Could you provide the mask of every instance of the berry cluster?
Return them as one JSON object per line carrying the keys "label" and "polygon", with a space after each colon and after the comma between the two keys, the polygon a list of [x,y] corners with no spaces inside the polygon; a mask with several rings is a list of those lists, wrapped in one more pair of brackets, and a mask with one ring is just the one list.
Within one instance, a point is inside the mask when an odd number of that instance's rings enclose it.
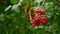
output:
{"label": "berry cluster", "polygon": [[41,18],[39,17],[35,17],[31,22],[31,24],[35,27],[36,26],[40,26],[46,24],[48,24],[47,20],[49,20],[45,17]]}
{"label": "berry cluster", "polygon": [[[48,22],[48,17],[47,19],[44,15],[46,15],[46,11],[44,10],[34,10],[34,14],[31,14],[32,19],[31,24],[34,26],[32,27],[38,26],[45,25],[43,24],[48,24],[47,20]],[[30,18],[29,14],[24,15],[28,18]],[[40,16],[38,16],[34,15],[36,14]],[[43,18],[42,16],[43,15]]]}

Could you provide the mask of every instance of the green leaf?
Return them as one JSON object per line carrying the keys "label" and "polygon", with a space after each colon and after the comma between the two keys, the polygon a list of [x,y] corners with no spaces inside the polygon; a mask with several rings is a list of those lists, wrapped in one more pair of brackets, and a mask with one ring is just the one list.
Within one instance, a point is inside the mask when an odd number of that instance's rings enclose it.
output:
{"label": "green leaf", "polygon": [[13,4],[16,4],[19,0],[11,0],[9,1]]}

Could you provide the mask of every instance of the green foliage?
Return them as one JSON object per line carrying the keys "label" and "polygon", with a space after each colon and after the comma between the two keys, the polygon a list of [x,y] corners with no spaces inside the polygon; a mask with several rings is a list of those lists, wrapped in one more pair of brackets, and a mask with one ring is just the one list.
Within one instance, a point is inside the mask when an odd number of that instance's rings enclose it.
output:
{"label": "green foliage", "polygon": [[[48,17],[49,20],[48,20],[48,24],[43,26],[43,27],[37,28],[36,30],[35,28],[32,28],[31,24],[30,24],[30,20],[25,17],[25,14],[27,13],[25,10],[22,9],[22,6],[18,6],[17,4],[18,4],[19,0],[11,0],[9,1],[12,4],[13,4],[12,7],[9,10],[6,11],[4,11],[6,7],[7,7],[8,5],[11,5],[7,3],[7,4],[3,3],[0,2],[0,34],[60,34],[60,7],[58,7],[58,5],[60,1],[57,1],[57,0],[46,0],[47,3],[48,3],[47,7],[44,8],[46,10],[47,14],[46,14],[46,17]],[[35,8],[35,6],[39,5],[34,0],[24,0],[22,2],[23,3],[23,8],[25,8],[26,9],[28,6],[30,4],[32,6],[30,7],[33,12],[33,8],[37,9],[37,7]],[[43,6],[41,1],[41,6]],[[52,2],[52,4],[50,2]],[[45,3],[44,6],[45,6]],[[43,0],[44,1],[44,0]],[[35,3],[36,3],[36,4]],[[40,5],[40,4],[39,4]]]}
{"label": "green foliage", "polygon": [[19,0],[10,0],[11,4],[14,4],[18,3]]}

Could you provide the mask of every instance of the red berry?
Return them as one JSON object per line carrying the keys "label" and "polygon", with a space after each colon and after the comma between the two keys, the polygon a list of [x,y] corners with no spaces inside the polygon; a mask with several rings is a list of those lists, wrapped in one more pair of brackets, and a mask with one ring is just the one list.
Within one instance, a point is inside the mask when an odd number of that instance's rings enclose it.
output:
{"label": "red berry", "polygon": [[29,20],[29,17],[30,19],[29,14],[25,14],[26,18],[28,18]]}
{"label": "red berry", "polygon": [[43,25],[41,22],[36,24],[38,25],[36,26],[39,26]]}
{"label": "red berry", "polygon": [[43,17],[45,18],[41,18],[41,23],[44,24],[48,24],[47,20],[49,19],[47,18]]}
{"label": "red berry", "polygon": [[41,20],[43,20],[47,21],[49,19],[45,17],[41,18]]}
{"label": "red berry", "polygon": [[45,15],[47,13],[43,10],[36,10],[33,12],[41,15]]}
{"label": "red berry", "polygon": [[43,10],[41,10],[40,13],[40,15],[45,15],[47,13]]}
{"label": "red berry", "polygon": [[39,14],[40,12],[40,10],[36,10],[33,12]]}
{"label": "red berry", "polygon": [[48,24],[48,22],[46,21],[41,21],[42,24]]}

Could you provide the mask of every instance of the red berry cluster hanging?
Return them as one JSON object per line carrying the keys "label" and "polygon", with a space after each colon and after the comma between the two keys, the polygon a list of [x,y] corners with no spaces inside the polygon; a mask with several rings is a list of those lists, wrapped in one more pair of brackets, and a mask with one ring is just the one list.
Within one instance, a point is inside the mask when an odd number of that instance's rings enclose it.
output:
{"label": "red berry cluster hanging", "polygon": [[[32,18],[31,23],[33,26],[33,27],[38,26],[45,25],[43,24],[48,24],[47,20],[48,22],[48,18],[46,16],[45,18],[46,12],[45,10],[34,10],[34,14],[31,14],[31,18]],[[29,14],[25,14],[26,17],[29,18],[30,18]],[[36,16],[37,13],[38,16]],[[42,15],[43,15],[43,16],[42,17]]]}
{"label": "red berry cluster hanging", "polygon": [[[46,12],[43,10],[35,10],[34,13],[40,16],[35,16],[33,20],[32,18],[31,24],[35,27],[36,26],[40,26],[46,24],[48,24],[47,20],[48,22],[48,18],[44,16],[45,14],[46,16]],[[42,16],[43,15],[43,18]]]}

